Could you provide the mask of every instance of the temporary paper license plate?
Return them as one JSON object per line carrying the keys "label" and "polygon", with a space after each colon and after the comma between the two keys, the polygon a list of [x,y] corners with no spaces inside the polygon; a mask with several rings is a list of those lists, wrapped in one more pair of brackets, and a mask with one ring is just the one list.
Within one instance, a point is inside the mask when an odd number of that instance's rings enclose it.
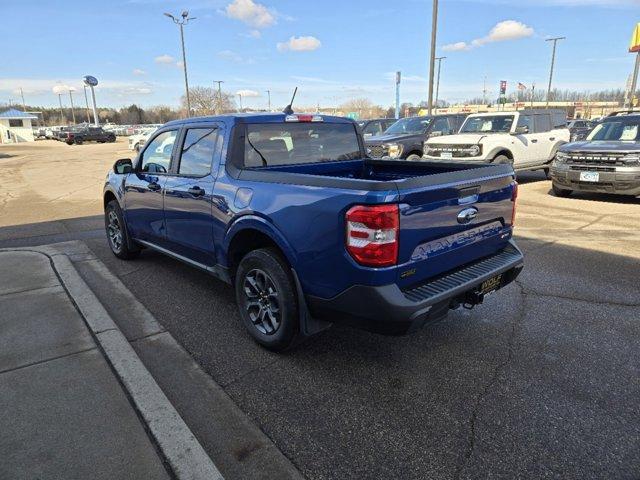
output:
{"label": "temporary paper license plate", "polygon": [[599,180],[599,173],[597,172],[580,172],[580,181],[591,182],[598,182]]}
{"label": "temporary paper license plate", "polygon": [[480,287],[480,294],[487,295],[495,291],[500,288],[502,279],[502,273],[496,276],[484,281]]}
{"label": "temporary paper license plate", "polygon": [[448,159],[452,159],[453,157],[453,156],[452,152],[442,151],[440,157],[443,158]]}

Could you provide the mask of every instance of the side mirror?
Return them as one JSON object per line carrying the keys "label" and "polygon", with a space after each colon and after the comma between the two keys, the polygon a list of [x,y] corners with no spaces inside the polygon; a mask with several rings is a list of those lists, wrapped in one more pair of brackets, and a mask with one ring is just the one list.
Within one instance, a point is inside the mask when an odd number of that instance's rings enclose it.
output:
{"label": "side mirror", "polygon": [[131,159],[127,158],[119,159],[115,162],[113,169],[116,174],[127,174],[133,172],[133,165]]}
{"label": "side mirror", "polygon": [[525,125],[526,126],[518,126],[513,133],[515,135],[528,134],[529,132],[529,127]]}
{"label": "side mirror", "polygon": [[442,131],[432,131],[430,134],[431,137],[436,137],[444,135]]}

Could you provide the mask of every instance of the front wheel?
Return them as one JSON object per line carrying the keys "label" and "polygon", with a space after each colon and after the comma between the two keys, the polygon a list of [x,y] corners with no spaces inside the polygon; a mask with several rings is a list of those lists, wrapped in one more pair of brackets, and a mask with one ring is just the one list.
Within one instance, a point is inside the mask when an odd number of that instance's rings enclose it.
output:
{"label": "front wheel", "polygon": [[416,154],[411,154],[405,159],[408,161],[420,161],[422,157]]}
{"label": "front wheel", "polygon": [[568,197],[572,194],[572,190],[567,189],[563,189],[557,186],[555,182],[552,182],[552,190],[555,196],[560,197]]}
{"label": "front wheel", "polygon": [[105,209],[105,227],[108,241],[111,251],[117,257],[126,260],[132,259],[136,257],[140,254],[140,250],[136,248],[129,248],[128,235],[121,208],[116,200],[112,200],[107,205]]}
{"label": "front wheel", "polygon": [[498,155],[493,159],[493,163],[498,164],[509,164],[513,165],[513,160],[512,160],[508,157],[505,155]]}
{"label": "front wheel", "polygon": [[248,253],[241,261],[235,276],[235,289],[237,302],[241,319],[246,329],[256,342],[270,350],[281,351],[289,347],[294,343],[299,331],[299,321],[297,295],[288,267],[279,254],[274,249],[260,249]]}
{"label": "front wheel", "polygon": [[83,142],[84,141],[80,138],[76,138],[75,140],[74,138],[74,143],[77,145],[81,145]]}

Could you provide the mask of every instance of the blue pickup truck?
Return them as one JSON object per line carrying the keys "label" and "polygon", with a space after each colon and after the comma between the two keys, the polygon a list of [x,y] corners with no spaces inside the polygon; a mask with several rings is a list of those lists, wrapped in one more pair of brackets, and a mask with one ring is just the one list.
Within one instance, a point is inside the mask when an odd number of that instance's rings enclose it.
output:
{"label": "blue pickup truck", "polygon": [[201,269],[234,286],[241,319],[255,340],[269,349],[282,350],[338,321],[385,334],[403,334],[444,316],[449,309],[480,304],[484,297],[514,280],[523,267],[523,256],[511,239],[518,187],[511,166],[367,159],[363,138],[353,120],[333,116],[298,114],[241,114],[224,116],[193,118],[169,122],[153,133],[135,160],[118,159],[107,178],[104,190],[105,225],[110,249],[121,259],[133,259],[145,248],[156,250]]}

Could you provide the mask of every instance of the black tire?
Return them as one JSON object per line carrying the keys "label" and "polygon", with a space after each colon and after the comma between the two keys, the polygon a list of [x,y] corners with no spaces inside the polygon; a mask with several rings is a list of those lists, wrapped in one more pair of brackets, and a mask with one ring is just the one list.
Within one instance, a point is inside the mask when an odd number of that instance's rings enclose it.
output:
{"label": "black tire", "polygon": [[110,143],[114,143],[116,141],[116,137],[114,136],[110,136],[107,141]]}
{"label": "black tire", "polygon": [[493,159],[492,163],[499,164],[509,164],[513,165],[513,160],[508,157],[505,155],[498,155]]}
{"label": "black tire", "polygon": [[111,200],[107,205],[105,209],[105,229],[109,246],[113,254],[117,257],[124,260],[129,260],[137,257],[140,253],[140,248],[131,248],[127,229],[125,224],[120,206],[116,200]]}
{"label": "black tire", "polygon": [[287,265],[276,250],[267,248],[252,251],[245,255],[240,262],[235,277],[235,285],[236,299],[242,321],[246,329],[256,342],[268,349],[275,351],[283,351],[294,344],[299,332],[299,325],[298,302],[295,286]]}
{"label": "black tire", "polygon": [[422,157],[417,154],[413,153],[409,155],[408,155],[406,159],[408,161],[420,161]]}
{"label": "black tire", "polygon": [[78,145],[81,145],[83,143],[83,139],[81,138],[76,138],[75,140],[74,138],[74,143]]}
{"label": "black tire", "polygon": [[557,186],[555,182],[552,182],[552,190],[554,195],[558,197],[568,197],[572,194],[572,190],[567,189],[563,189]]}

